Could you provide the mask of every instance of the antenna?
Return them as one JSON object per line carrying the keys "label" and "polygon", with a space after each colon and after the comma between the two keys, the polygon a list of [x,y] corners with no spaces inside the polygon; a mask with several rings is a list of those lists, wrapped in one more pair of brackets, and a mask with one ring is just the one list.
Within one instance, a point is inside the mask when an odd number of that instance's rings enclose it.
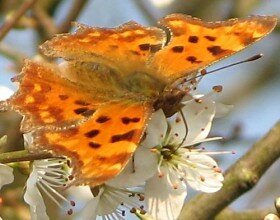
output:
{"label": "antenna", "polygon": [[247,59],[234,63],[218,68],[207,72],[206,69],[202,69],[199,75],[198,75],[187,80],[188,81],[190,81],[194,79],[198,78],[202,76],[204,76],[217,71],[231,67],[237,65],[244,63],[245,63],[249,62],[254,61],[261,58],[264,55],[262,54],[258,54],[256,55],[255,55]]}
{"label": "antenna", "polygon": [[189,132],[189,131],[186,119],[183,113],[182,108],[180,108],[179,111],[183,120],[183,122],[185,126],[186,131],[184,136],[181,142],[177,147],[175,150],[176,152],[181,146],[182,148],[182,146],[184,143],[186,139]]}

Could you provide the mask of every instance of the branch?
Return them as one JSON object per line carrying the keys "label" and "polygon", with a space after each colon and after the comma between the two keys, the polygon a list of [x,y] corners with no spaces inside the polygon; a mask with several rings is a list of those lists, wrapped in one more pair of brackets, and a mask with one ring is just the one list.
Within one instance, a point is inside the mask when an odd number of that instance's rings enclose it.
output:
{"label": "branch", "polygon": [[0,163],[8,163],[15,162],[30,161],[42,159],[45,159],[53,157],[50,153],[45,152],[35,153],[31,153],[27,150],[20,150],[22,151],[17,151],[2,153],[0,155]]}
{"label": "branch", "polygon": [[137,0],[134,0],[134,2],[143,14],[146,19],[147,17],[147,19],[149,23],[154,25],[157,21],[157,19],[154,14],[150,11],[149,7],[147,6],[146,5],[143,1],[139,0],[141,1]]}
{"label": "branch", "polygon": [[78,16],[88,1],[86,0],[75,0],[71,6],[68,13],[63,21],[59,26],[55,24],[54,20],[53,19],[48,13],[48,12],[45,8],[40,5],[35,5],[33,8],[34,15],[36,19],[37,19],[40,26],[39,27],[38,32],[40,35],[41,41],[45,41],[47,39],[51,38],[56,34],[67,32],[69,31],[71,27],[71,23],[76,20]]}
{"label": "branch", "polygon": [[76,20],[82,10],[87,3],[89,1],[85,0],[75,0],[70,9],[69,8],[69,12],[63,21],[64,22],[60,24],[58,28],[58,33],[64,33],[69,31],[71,27],[71,23]]}
{"label": "branch", "polygon": [[233,165],[229,169],[226,173],[223,188],[218,192],[211,194],[203,193],[192,198],[189,202],[185,204],[179,219],[194,219],[199,220],[212,219],[221,211],[233,201],[241,195],[251,189],[258,181],[265,172],[280,156],[280,122],[278,122],[270,131],[267,135],[257,142],[253,146],[248,152]]}
{"label": "branch", "polygon": [[20,51],[18,51],[3,43],[0,43],[0,54],[9,59],[13,61],[16,65],[18,70],[20,70],[22,66],[24,60],[28,58],[29,57]]}
{"label": "branch", "polygon": [[270,213],[272,213],[276,214],[275,209],[271,208],[269,209],[262,209],[250,210],[241,212],[237,212],[233,211],[230,209],[226,209],[221,212],[215,219],[216,220],[225,220],[223,219],[232,220],[237,220],[235,219],[242,220],[263,220],[266,215]]}
{"label": "branch", "polygon": [[33,7],[33,9],[34,15],[40,25],[43,32],[45,33],[46,37],[46,38],[50,38],[58,32],[58,30],[53,20],[46,12],[41,6],[41,5],[38,4]]}
{"label": "branch", "polygon": [[21,16],[25,14],[25,12],[33,6],[37,1],[38,0],[26,0],[14,14],[0,27],[0,42],[3,39],[10,30],[18,21],[21,17]]}

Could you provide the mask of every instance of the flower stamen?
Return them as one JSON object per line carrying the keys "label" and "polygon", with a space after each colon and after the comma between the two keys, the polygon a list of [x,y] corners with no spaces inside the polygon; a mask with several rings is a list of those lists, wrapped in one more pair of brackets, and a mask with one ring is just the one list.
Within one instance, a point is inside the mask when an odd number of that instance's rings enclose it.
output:
{"label": "flower stamen", "polygon": [[[63,189],[69,184],[70,178],[68,166],[69,162],[66,162],[69,160],[55,159],[48,159],[42,160],[34,161],[33,166],[33,172],[37,172],[37,178],[36,182],[39,189],[43,191],[50,199],[62,209],[66,209],[66,213],[69,215],[73,214],[73,209],[69,207],[75,207],[75,202],[71,200],[70,201],[60,193],[59,194],[58,190]],[[59,199],[65,202],[69,208],[65,208],[60,204]]]}

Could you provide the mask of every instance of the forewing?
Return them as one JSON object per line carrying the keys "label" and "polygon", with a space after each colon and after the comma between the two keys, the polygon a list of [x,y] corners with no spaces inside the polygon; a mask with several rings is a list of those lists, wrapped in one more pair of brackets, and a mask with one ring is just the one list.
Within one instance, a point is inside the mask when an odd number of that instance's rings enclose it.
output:
{"label": "forewing", "polygon": [[157,28],[145,27],[140,25],[135,22],[129,22],[115,28],[102,28],[90,27],[83,25],[78,25],[78,28],[76,32],[72,34],[61,34],[44,43],[41,47],[43,53],[48,56],[57,57],[61,57],[67,60],[83,61],[100,63],[108,66],[116,71],[121,75],[131,74],[137,71],[144,71],[147,63],[152,55],[157,51],[160,50],[165,42],[165,34],[163,30]]}
{"label": "forewing", "polygon": [[160,21],[160,24],[168,28],[171,33],[171,39],[167,46],[155,54],[153,62],[158,73],[162,75],[163,78],[168,78],[168,82],[173,82],[175,79],[195,73],[201,68],[203,68],[219,60],[235,53],[243,49],[249,45],[265,36],[272,31],[276,24],[276,17],[266,16],[254,16],[244,19],[233,19],[223,22],[204,22],[199,19],[179,14],[173,14],[166,17]]}
{"label": "forewing", "polygon": [[149,105],[142,103],[135,104],[122,102],[110,103],[97,109],[96,113],[86,122],[74,128],[59,131],[41,130],[34,133],[34,150],[43,149],[50,150],[58,155],[66,155],[74,159],[74,168],[75,184],[89,184],[92,186],[100,184],[113,177],[121,171],[129,159],[136,148],[141,137],[151,110]]}

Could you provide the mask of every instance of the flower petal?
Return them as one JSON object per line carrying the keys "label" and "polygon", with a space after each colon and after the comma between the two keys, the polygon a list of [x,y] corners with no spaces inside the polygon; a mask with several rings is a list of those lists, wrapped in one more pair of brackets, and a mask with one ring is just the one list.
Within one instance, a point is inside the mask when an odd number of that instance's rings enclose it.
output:
{"label": "flower petal", "polygon": [[4,86],[0,86],[0,101],[2,101],[7,99],[15,92],[13,91],[7,87]]}
{"label": "flower petal", "polygon": [[264,219],[265,220],[280,220],[280,218],[276,215],[272,213],[271,213],[267,215],[266,215]]}
{"label": "flower petal", "polygon": [[145,181],[153,176],[156,172],[158,159],[156,154],[149,149],[142,146],[139,146],[135,152],[134,155],[134,160],[131,159],[122,172],[117,176],[113,179],[105,183],[109,185],[120,188],[132,187],[142,185],[144,185]]}
{"label": "flower petal", "polygon": [[97,210],[100,199],[100,197],[103,192],[104,191],[100,191],[98,195],[87,202],[86,206],[83,208],[80,214],[81,219],[85,220],[89,220],[96,219],[97,215]]}
{"label": "flower petal", "polygon": [[10,183],[13,182],[14,179],[13,170],[12,168],[6,165],[2,164],[0,164],[0,188],[1,190],[2,186]]}
{"label": "flower petal", "polygon": [[43,198],[37,186],[37,172],[35,168],[34,168],[29,177],[26,184],[26,193],[25,191],[24,198],[25,202],[29,204],[30,206],[30,211],[31,219],[34,220],[48,220],[49,218],[47,215],[46,210],[46,206],[45,206]]}
{"label": "flower petal", "polygon": [[[119,194],[118,190],[111,189],[110,187],[105,186],[100,189],[100,194],[99,192],[100,198],[97,211],[97,215],[101,216],[108,215],[115,213],[116,210],[122,201],[122,197],[123,193],[121,193]],[[129,195],[124,194],[127,196]],[[115,194],[116,192],[117,194],[117,195]]]}
{"label": "flower petal", "polygon": [[177,190],[170,185],[170,178],[168,178],[168,174],[170,174],[167,168],[162,167],[161,171],[165,174],[162,178],[156,175],[147,181],[145,191],[145,196],[148,207],[148,213],[152,215],[155,219],[159,219],[172,220],[177,219],[181,211],[186,195],[187,195],[186,186],[183,182],[179,182]]}
{"label": "flower petal", "polygon": [[[207,96],[198,96],[200,100],[196,99],[185,102],[185,106],[182,109],[182,111],[186,120],[188,129],[187,136],[184,142],[184,146],[189,146],[194,143],[198,143],[203,141],[203,139],[207,137],[209,133],[215,113],[216,106],[214,101]],[[182,116],[180,112],[177,112],[170,120],[171,130],[171,134],[174,138],[177,144],[182,142],[186,131],[186,127]]]}
{"label": "flower petal", "polygon": [[189,166],[184,168],[185,170],[187,182],[194,189],[209,193],[215,192],[219,190],[222,186],[223,176],[221,172],[219,172],[216,161],[211,158],[210,156],[201,154],[199,155],[188,155],[188,159],[187,159],[189,163],[194,164],[193,166]]}
{"label": "flower petal", "polygon": [[167,123],[166,118],[161,108],[159,110],[153,113],[151,117],[151,119],[148,126],[146,130],[146,137],[141,144],[143,146],[147,148],[152,148],[162,143],[166,133],[167,129]]}
{"label": "flower petal", "polygon": [[82,219],[96,219],[97,216],[102,217],[102,219],[123,219],[122,217],[126,215],[125,211],[129,211],[132,207],[141,208],[143,204],[142,200],[140,200],[140,196],[133,191],[126,189],[122,188],[117,188],[106,185],[102,185],[97,190],[98,194],[89,201],[82,211],[81,215]]}

